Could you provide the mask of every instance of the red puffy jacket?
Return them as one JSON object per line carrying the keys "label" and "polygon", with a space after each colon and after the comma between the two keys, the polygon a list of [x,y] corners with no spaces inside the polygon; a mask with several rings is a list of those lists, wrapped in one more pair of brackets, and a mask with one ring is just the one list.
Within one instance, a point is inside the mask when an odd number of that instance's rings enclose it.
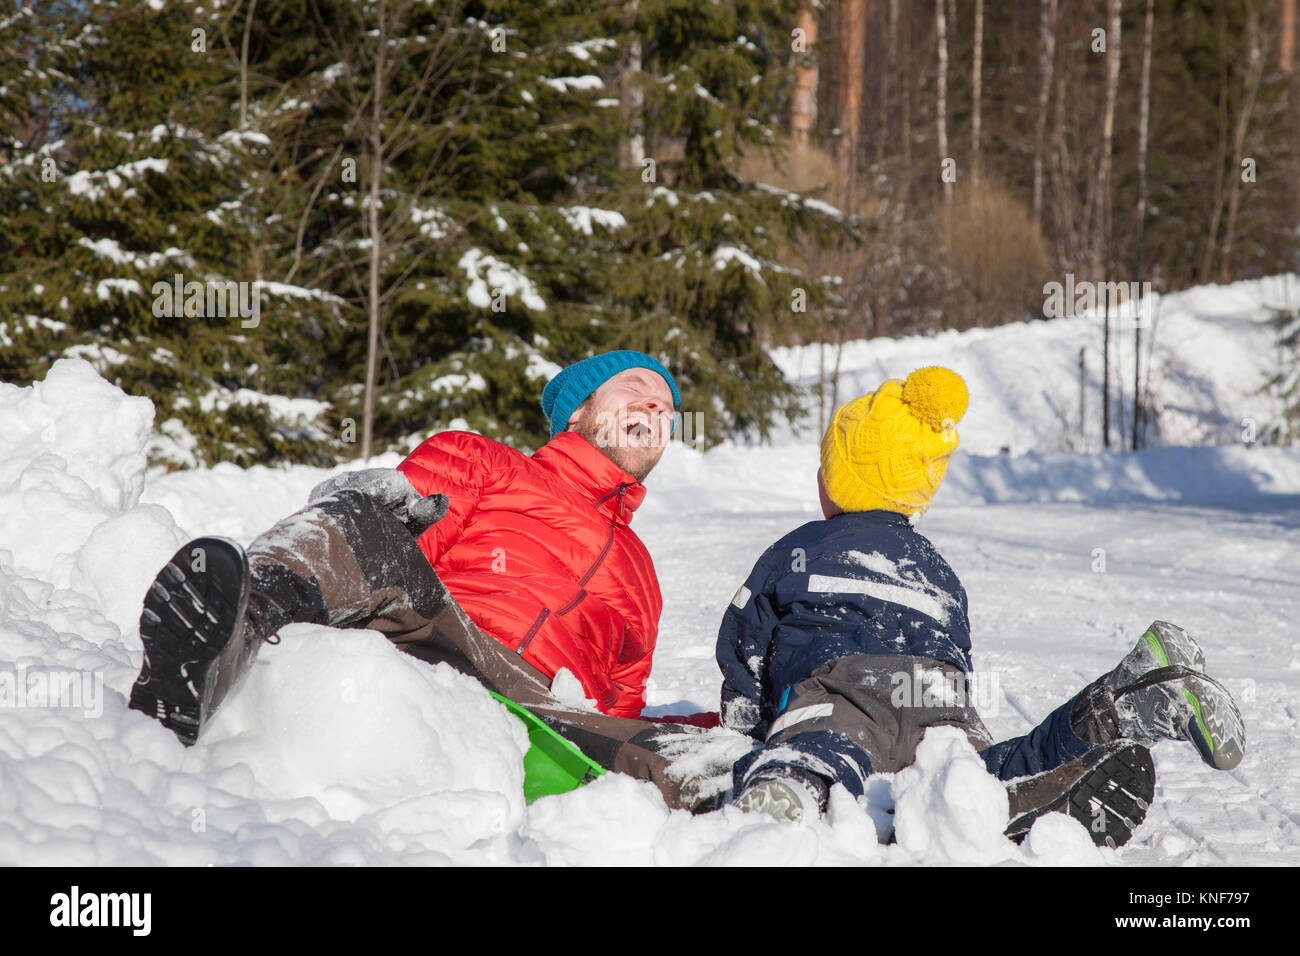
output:
{"label": "red puffy jacket", "polygon": [[551,677],[566,667],[605,714],[636,718],[645,705],[644,687],[651,669],[662,599],[652,560],[628,524],[647,489],[577,433],[563,431],[530,457],[486,437],[463,431],[444,431],[425,440],[398,467],[420,494],[446,493],[451,501],[447,515],[427,530],[418,543],[450,592],[480,629],[521,654],[525,660]]}

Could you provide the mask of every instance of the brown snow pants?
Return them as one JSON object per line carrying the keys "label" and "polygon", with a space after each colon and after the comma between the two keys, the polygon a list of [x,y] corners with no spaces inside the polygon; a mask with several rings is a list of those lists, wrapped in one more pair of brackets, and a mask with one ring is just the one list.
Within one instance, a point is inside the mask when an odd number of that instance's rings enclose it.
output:
{"label": "brown snow pants", "polygon": [[528,709],[605,769],[652,782],[672,809],[711,810],[730,783],[732,763],[750,749],[748,740],[736,734],[612,717],[574,708],[551,695],[549,678],[499,641],[481,631],[451,596],[402,522],[375,500],[356,490],[338,492],[284,519],[249,545],[253,588],[248,612],[258,633],[269,636],[289,622],[304,622],[378,630],[404,652],[433,664],[445,663],[475,678],[488,688]]}

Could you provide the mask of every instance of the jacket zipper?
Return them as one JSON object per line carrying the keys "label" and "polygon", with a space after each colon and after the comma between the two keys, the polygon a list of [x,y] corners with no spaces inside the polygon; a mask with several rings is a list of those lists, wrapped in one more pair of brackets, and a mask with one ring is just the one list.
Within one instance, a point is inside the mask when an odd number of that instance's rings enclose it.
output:
{"label": "jacket zipper", "polygon": [[[618,487],[597,499],[593,504],[598,506],[616,493],[619,497],[616,510],[611,522],[607,539],[601,551],[578,583],[580,591],[572,600],[556,613],[560,615],[566,614],[578,605],[586,596],[585,584],[589,581],[605,558],[613,544],[618,518],[623,516],[627,483],[620,483]],[[521,655],[551,612],[550,608],[543,608],[516,649],[517,653]]]}

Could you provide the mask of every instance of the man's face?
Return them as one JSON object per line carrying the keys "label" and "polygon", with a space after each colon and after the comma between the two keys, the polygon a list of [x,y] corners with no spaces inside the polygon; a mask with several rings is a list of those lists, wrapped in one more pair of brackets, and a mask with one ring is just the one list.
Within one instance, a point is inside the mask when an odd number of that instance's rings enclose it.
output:
{"label": "man's face", "polygon": [[604,383],[573,412],[566,430],[576,431],[638,481],[643,481],[660,459],[670,438],[676,413],[670,388],[663,377],[650,369],[631,368],[614,375]]}

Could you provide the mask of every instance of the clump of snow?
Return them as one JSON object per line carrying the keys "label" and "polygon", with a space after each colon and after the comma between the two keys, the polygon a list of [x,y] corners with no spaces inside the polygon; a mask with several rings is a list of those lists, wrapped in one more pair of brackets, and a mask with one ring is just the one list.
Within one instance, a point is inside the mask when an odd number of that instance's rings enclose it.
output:
{"label": "clump of snow", "polygon": [[588,699],[586,693],[577,677],[568,668],[561,668],[554,676],[550,689],[552,695],[562,702],[574,708],[593,712],[597,710],[594,701]]}
{"label": "clump of snow", "polygon": [[623,228],[627,225],[625,217],[620,212],[584,206],[563,207],[559,210],[571,227],[589,236],[593,235],[592,223],[610,230],[615,230]]}
{"label": "clump of snow", "polygon": [[590,61],[592,57],[592,51],[598,52],[604,49],[617,48],[617,42],[611,38],[599,37],[573,43],[565,47],[566,52],[582,61]]}
{"label": "clump of snow", "polygon": [[413,204],[410,209],[410,220],[417,225],[421,234],[430,239],[440,239],[445,237],[457,224],[446,214],[434,206],[425,210]]}
{"label": "clump of snow", "polygon": [[73,195],[82,196],[93,202],[103,199],[109,192],[119,190],[146,172],[153,172],[163,176],[169,168],[169,160],[154,158],[147,158],[127,163],[106,171],[88,170],[79,171],[67,177],[65,181],[68,189]]}
{"label": "clump of snow", "polygon": [[983,762],[961,730],[950,726],[931,727],[918,747],[914,763],[896,774],[893,783],[896,837],[899,847],[931,860],[942,859],[957,863],[993,863],[1014,854],[1014,845],[1002,834],[1009,822],[1009,798],[1005,787],[988,773]]}
{"label": "clump of snow", "polygon": [[581,91],[604,88],[604,84],[600,77],[590,74],[581,76],[569,76],[549,78],[540,78],[543,83],[561,93],[565,93],[571,90]]}
{"label": "clump of snow", "polygon": [[1084,825],[1068,815],[1057,813],[1046,814],[1035,821],[1026,838],[1024,846],[1031,861],[1057,866],[1104,866],[1113,862],[1113,855],[1096,846]]}
{"label": "clump of snow", "polygon": [[714,251],[712,256],[716,270],[724,270],[733,262],[737,262],[756,279],[762,283],[762,270],[760,262],[753,256],[734,246],[720,246]]}
{"label": "clump of snow", "polygon": [[400,653],[379,633],[299,624],[283,629],[279,646],[266,648],[247,679],[213,719],[197,761],[209,773],[237,767],[251,771],[256,793],[278,801],[316,800],[330,818],[352,821],[367,817],[381,821],[380,830],[450,834],[452,843],[466,847],[484,833],[505,833],[521,825],[524,811],[522,756],[527,747],[527,732],[475,681],[446,666],[430,667]]}
{"label": "clump of snow", "polygon": [[477,248],[471,248],[462,255],[457,266],[465,272],[470,281],[467,297],[472,304],[480,308],[491,307],[493,295],[498,292],[508,296],[518,295],[526,307],[535,311],[543,311],[547,307],[530,279],[514,267],[482,252]]}
{"label": "clump of snow", "polygon": [[54,587],[68,587],[72,582],[78,554],[97,526],[109,519],[127,514],[137,505],[144,487],[146,462],[143,450],[153,422],[153,404],[146,399],[128,396],[102,379],[88,361],[62,358],[54,363],[44,380],[25,388],[0,383],[0,523],[4,530],[3,548],[9,552],[8,566],[14,571],[50,582]]}
{"label": "clump of snow", "polygon": [[129,265],[139,270],[148,270],[155,269],[169,260],[176,260],[186,265],[192,265],[193,260],[189,254],[173,246],[161,252],[153,252],[141,254],[125,250],[117,241],[110,238],[103,238],[93,241],[81,235],[77,240],[77,244],[90,250],[97,256],[108,259],[118,265]]}
{"label": "clump of snow", "polygon": [[134,279],[112,278],[99,281],[96,286],[96,294],[99,299],[105,301],[109,300],[113,291],[123,294],[142,295],[143,291],[140,283]]}

